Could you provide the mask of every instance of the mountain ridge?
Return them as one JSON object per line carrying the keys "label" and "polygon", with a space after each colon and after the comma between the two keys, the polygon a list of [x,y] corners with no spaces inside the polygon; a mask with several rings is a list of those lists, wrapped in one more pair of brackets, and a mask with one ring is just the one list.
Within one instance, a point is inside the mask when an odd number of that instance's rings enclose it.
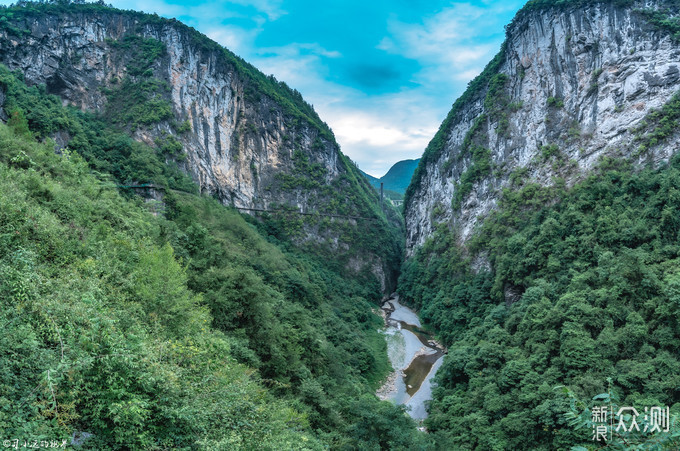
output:
{"label": "mountain ridge", "polygon": [[[276,230],[303,247],[335,254],[345,271],[353,273],[371,272],[387,293],[394,288],[400,257],[400,220],[396,212],[380,209],[378,196],[353,164],[340,150],[330,129],[296,90],[262,73],[220,45],[178,21],[142,13],[123,11],[97,4],[30,3],[0,10],[0,63],[21,72],[29,85],[45,85],[46,93],[59,95],[64,101],[80,109],[95,112],[138,140],[158,150],[166,161],[190,175],[204,193],[218,197],[221,202],[274,222]],[[154,174],[134,174],[135,179],[119,180],[126,185],[153,182]],[[69,133],[51,129],[48,135],[59,139],[63,146],[74,146]],[[343,216],[372,218],[374,223],[339,220]]]}
{"label": "mountain ridge", "polygon": [[[439,386],[429,406],[428,430],[450,437],[449,449],[589,449],[597,445],[592,432],[602,426],[591,413],[606,405],[637,406],[638,412],[650,405],[669,406],[671,423],[678,422],[678,392],[663,381],[680,368],[678,342],[676,295],[680,206],[677,195],[680,172],[680,49],[680,5],[674,1],[575,1],[531,1],[513,19],[500,52],[457,101],[425,152],[406,194],[407,257],[398,283],[399,300],[419,310],[423,321],[433,328],[450,351],[438,373]],[[608,438],[605,447],[677,449],[677,431],[649,435],[618,431]],[[611,418],[622,420],[615,407]]]}
{"label": "mountain ridge", "polygon": [[[673,8],[676,3],[664,1],[647,2],[619,1],[528,2],[507,28],[507,37],[499,52],[456,102],[425,152],[405,196],[405,218],[407,225],[407,251],[409,255],[435,231],[435,222],[443,222],[460,231],[460,242],[467,241],[480,219],[492,211],[504,189],[519,180],[531,180],[547,186],[553,178],[564,178],[570,183],[588,172],[602,155],[632,157],[638,149],[636,128],[652,110],[662,108],[676,90],[678,60],[674,51],[672,21],[652,17],[657,13],[670,18],[665,7]],[[667,151],[677,139],[671,138],[666,146],[654,145],[644,151],[644,160],[668,161],[670,155]],[[576,167],[553,170],[541,164],[542,160],[564,159],[576,163]],[[430,215],[436,211],[436,221]],[[639,44],[633,36],[641,37]]]}
{"label": "mountain ridge", "polygon": [[[47,440],[65,447],[96,449],[308,449],[312,450],[373,448],[432,449],[431,440],[420,433],[401,407],[376,399],[375,391],[390,370],[380,316],[374,313],[397,270],[401,259],[398,212],[378,207],[377,194],[319,124],[304,116],[305,105],[279,92],[292,103],[284,106],[209,48],[171,64],[181,44],[194,42],[174,22],[147,15],[115,11],[100,4],[74,4],[61,0],[0,9],[0,61],[0,80],[0,321],[5,329],[0,338],[0,431],[18,440]],[[213,156],[246,171],[235,185],[213,189],[221,174]],[[236,127],[231,141],[223,139],[221,124],[209,123],[213,113]],[[203,100],[235,99],[231,110],[214,112]],[[273,209],[250,216],[237,210],[252,200]],[[199,96],[190,102],[174,102],[192,94],[184,87],[193,83]],[[264,183],[271,182],[278,190],[269,194]],[[213,74],[224,75],[221,86]]]}
{"label": "mountain ridge", "polygon": [[385,190],[390,190],[400,194],[404,194],[411,181],[414,172],[420,160],[421,159],[408,159],[406,160],[402,160],[392,165],[386,174],[379,178],[377,178],[361,171],[375,188],[380,189],[380,183],[383,183]]}

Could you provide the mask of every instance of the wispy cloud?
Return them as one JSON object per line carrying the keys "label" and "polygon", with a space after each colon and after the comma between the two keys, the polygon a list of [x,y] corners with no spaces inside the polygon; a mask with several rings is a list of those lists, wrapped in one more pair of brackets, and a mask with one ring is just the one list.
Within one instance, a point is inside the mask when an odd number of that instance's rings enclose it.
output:
{"label": "wispy cloud", "polygon": [[322,98],[322,102],[316,106],[321,116],[331,125],[344,153],[359,164],[364,171],[376,176],[382,176],[396,161],[419,157],[438,128],[440,119],[432,109],[423,109],[422,104],[428,100],[416,89],[406,92],[386,94],[379,96],[369,96],[359,91],[339,88],[345,96],[330,96]]}
{"label": "wispy cloud", "polygon": [[231,27],[221,26],[219,27],[213,27],[202,30],[203,33],[210,38],[235,53],[240,55],[249,51],[252,46],[252,42],[257,35],[258,31],[257,29],[246,30],[239,27],[229,26]]}
{"label": "wispy cloud", "polygon": [[400,19],[397,14],[391,14],[387,21],[384,36],[375,47],[389,54],[417,61],[420,69],[410,76],[410,85],[394,93],[362,97],[357,95],[351,99],[356,108],[346,101],[334,111],[335,105],[328,105],[324,112],[343,147],[344,152],[357,161],[365,171],[377,176],[384,174],[390,165],[401,159],[419,157],[435,133],[456,97],[462,93],[468,82],[478,74],[499,49],[504,36],[503,26],[511,17],[520,2],[489,2],[485,5],[474,6],[467,3],[457,3],[411,22]]}
{"label": "wispy cloud", "polygon": [[[243,6],[251,6],[266,14],[269,20],[276,20],[287,12],[282,8],[283,0],[230,0],[228,1],[219,2],[227,6],[230,4],[237,4]],[[213,14],[216,11],[213,8]],[[214,8],[214,5],[211,6]]]}
{"label": "wispy cloud", "polygon": [[458,81],[467,81],[479,73],[481,69],[498,50],[503,36],[502,23],[497,28],[488,23],[495,13],[484,6],[476,6],[466,3],[458,3],[412,23],[402,21],[394,17],[388,22],[388,35],[380,42],[379,47],[385,51],[416,59],[420,62],[423,68],[414,79],[423,84],[439,83],[445,89],[456,90]]}

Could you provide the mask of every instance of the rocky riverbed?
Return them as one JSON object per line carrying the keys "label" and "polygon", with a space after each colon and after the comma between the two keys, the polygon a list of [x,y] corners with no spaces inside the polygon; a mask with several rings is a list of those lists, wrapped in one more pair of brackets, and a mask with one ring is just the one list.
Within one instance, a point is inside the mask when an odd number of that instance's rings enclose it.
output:
{"label": "rocky riverbed", "polygon": [[431,398],[432,380],[442,362],[446,350],[427,333],[421,329],[422,325],[416,313],[407,307],[400,304],[398,296],[394,295],[382,304],[381,313],[385,320],[385,336],[387,343],[389,359],[394,369],[377,393],[378,398],[406,405],[410,416],[415,419],[423,419],[427,417],[426,404]]}

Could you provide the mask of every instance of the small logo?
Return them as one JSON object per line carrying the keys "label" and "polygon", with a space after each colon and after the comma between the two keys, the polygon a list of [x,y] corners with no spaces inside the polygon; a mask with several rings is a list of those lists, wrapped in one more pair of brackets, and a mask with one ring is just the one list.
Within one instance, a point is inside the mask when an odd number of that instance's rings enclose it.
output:
{"label": "small logo", "polygon": [[[668,406],[662,407],[658,406],[644,408],[644,415],[635,408],[627,406],[619,408],[615,415],[612,406],[596,406],[592,408],[591,417],[593,435],[592,436],[592,441],[603,442],[611,441],[612,432],[623,433],[629,433],[634,431],[646,434],[651,434],[659,432],[669,432],[670,428],[670,410]],[[642,422],[637,421],[642,416]]]}

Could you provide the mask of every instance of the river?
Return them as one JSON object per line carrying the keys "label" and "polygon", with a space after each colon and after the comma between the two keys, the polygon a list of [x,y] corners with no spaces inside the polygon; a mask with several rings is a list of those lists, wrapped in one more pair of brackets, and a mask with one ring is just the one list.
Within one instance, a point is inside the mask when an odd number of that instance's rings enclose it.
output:
{"label": "river", "polygon": [[405,405],[410,416],[418,421],[427,418],[426,403],[431,399],[432,381],[437,369],[441,366],[445,352],[444,348],[439,344],[426,332],[422,330],[422,326],[416,313],[407,307],[400,304],[398,296],[394,295],[382,304],[382,309],[386,327],[384,333],[387,342],[388,356],[394,370],[384,385],[378,390],[377,395],[382,399]]}

